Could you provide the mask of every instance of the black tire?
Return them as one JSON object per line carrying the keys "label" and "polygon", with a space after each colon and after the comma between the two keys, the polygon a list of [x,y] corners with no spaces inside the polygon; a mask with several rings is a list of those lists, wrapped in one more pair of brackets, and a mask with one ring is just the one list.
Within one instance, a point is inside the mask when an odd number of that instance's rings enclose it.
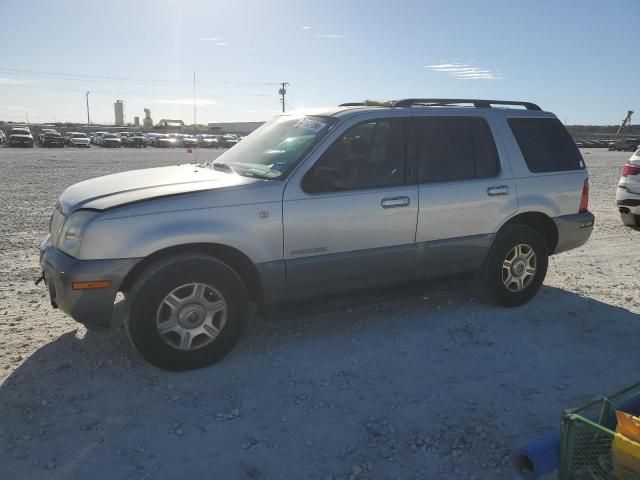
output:
{"label": "black tire", "polygon": [[640,215],[635,215],[631,213],[621,213],[621,219],[623,224],[627,226],[634,227],[640,227]]}
{"label": "black tire", "polygon": [[[148,267],[134,283],[127,296],[128,312],[124,322],[128,337],[138,352],[150,363],[162,369],[174,371],[181,371],[205,367],[219,361],[235,347],[244,333],[248,320],[248,306],[249,300],[244,283],[237,273],[225,263],[213,257],[203,254],[181,254],[164,259]],[[170,292],[183,285],[198,282],[204,283],[216,289],[223,297],[227,307],[226,322],[219,333],[210,343],[195,350],[181,350],[168,344],[161,336],[156,327],[156,315],[164,299]]]}
{"label": "black tire", "polygon": [[[545,240],[537,230],[525,225],[512,224],[505,227],[499,232],[481,271],[481,281],[488,299],[501,306],[513,307],[525,304],[535,295],[540,288],[545,278],[548,266],[548,250]],[[529,246],[535,252],[536,267],[534,276],[522,290],[515,292],[508,289],[503,282],[503,263],[514,247],[521,244]]]}

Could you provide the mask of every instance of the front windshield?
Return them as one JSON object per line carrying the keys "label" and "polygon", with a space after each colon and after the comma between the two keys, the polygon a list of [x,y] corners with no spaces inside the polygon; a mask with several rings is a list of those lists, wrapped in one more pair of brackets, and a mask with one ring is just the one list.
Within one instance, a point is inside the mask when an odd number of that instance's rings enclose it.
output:
{"label": "front windshield", "polygon": [[207,166],[231,169],[241,175],[253,176],[270,179],[278,178],[286,174],[305,152],[323,138],[335,120],[329,117],[308,116],[300,117],[278,116],[266,123]]}
{"label": "front windshield", "polygon": [[76,133],[72,135],[72,138],[87,138],[87,136],[85,134],[81,133]]}
{"label": "front windshield", "polygon": [[117,138],[117,136],[113,134],[107,134],[103,135],[103,138]]}

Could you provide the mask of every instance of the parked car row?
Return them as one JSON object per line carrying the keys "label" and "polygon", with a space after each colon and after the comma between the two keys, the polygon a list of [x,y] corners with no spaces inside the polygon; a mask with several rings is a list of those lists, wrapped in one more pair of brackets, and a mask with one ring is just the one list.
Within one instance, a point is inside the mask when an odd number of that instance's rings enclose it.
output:
{"label": "parked car row", "polygon": [[[243,137],[234,134],[218,135],[205,134],[195,135],[176,133],[168,133],[170,134],[159,133],[125,132],[113,133],[100,131],[89,134],[91,143],[102,146],[116,146],[139,147],[145,148],[149,146],[164,148],[182,147],[189,148],[195,147],[210,148],[229,148],[238,143]],[[119,139],[120,145],[112,139],[115,138]],[[105,139],[110,139],[106,143]]]}
{"label": "parked car row", "polygon": [[625,139],[621,140],[617,139],[600,140],[596,140],[576,139],[576,145],[580,148],[607,148],[611,151],[634,151],[640,147],[640,139]]}
{"label": "parked car row", "polygon": [[[239,142],[244,137],[233,134],[218,135],[206,134],[195,135],[176,133],[165,134],[161,133],[126,132],[114,132],[98,131],[87,134],[80,132],[67,132],[63,134],[52,128],[43,128],[40,132],[37,139],[39,145],[45,147],[63,147],[67,145],[73,147],[90,147],[92,143],[97,146],[117,148],[122,146],[129,147],[138,147],[145,148],[149,146],[164,148],[182,147],[187,148],[230,148]],[[0,145],[5,143],[11,146],[17,146],[34,147],[34,138],[29,127],[25,125],[21,125],[13,127],[7,138],[4,131],[0,129]]]}

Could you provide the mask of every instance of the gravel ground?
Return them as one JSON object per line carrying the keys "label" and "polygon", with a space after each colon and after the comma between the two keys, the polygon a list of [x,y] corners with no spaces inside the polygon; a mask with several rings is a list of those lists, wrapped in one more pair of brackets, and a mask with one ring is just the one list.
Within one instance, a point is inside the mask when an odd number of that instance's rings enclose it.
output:
{"label": "gravel ground", "polygon": [[[376,291],[282,308],[261,319],[255,314],[244,341],[222,362],[210,368],[177,374],[160,371],[143,362],[129,346],[122,327],[122,304],[117,305],[113,329],[106,333],[91,333],[49,305],[44,286],[32,284],[39,274],[37,249],[57,197],[65,187],[80,180],[122,170],[188,162],[192,158],[184,150],[0,149],[0,200],[4,210],[0,238],[0,479],[122,479],[205,478],[228,479],[358,479],[511,478],[508,451],[559,425],[561,411],[593,395],[608,393],[638,380],[640,281],[639,231],[622,226],[615,207],[615,186],[628,153],[583,150],[591,175],[591,208],[598,218],[592,239],[582,248],[552,258],[545,286],[530,304],[516,309],[497,308],[478,301],[473,281],[458,279],[394,290]],[[199,158],[215,156],[215,151],[199,152]]]}

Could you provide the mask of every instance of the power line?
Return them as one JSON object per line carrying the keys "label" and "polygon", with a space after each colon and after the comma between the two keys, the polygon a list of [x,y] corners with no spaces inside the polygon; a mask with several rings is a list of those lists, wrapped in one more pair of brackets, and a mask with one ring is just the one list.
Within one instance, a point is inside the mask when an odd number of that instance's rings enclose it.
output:
{"label": "power line", "polygon": [[[174,97],[180,93],[170,94],[158,92],[117,91],[91,90],[92,94],[109,95],[116,95],[125,96],[130,95],[156,97]],[[18,84],[10,84],[1,86],[4,88],[10,87],[25,88],[31,88],[55,91],[78,93],[83,93],[87,90],[78,88],[76,89],[67,88],[51,87],[40,85]],[[203,95],[211,97],[271,97],[272,94],[239,93],[235,94],[222,94],[218,93],[204,92]]]}
{"label": "power line", "polygon": [[[38,70],[18,69],[0,66],[0,73],[7,75],[33,77],[47,78],[82,81],[117,83],[156,84],[181,84],[190,83],[190,80],[155,79],[151,78],[137,78],[113,76],[80,74],[75,73],[46,71]],[[268,86],[279,85],[279,82],[253,82],[222,80],[199,80],[199,83],[204,83],[237,86]]]}

